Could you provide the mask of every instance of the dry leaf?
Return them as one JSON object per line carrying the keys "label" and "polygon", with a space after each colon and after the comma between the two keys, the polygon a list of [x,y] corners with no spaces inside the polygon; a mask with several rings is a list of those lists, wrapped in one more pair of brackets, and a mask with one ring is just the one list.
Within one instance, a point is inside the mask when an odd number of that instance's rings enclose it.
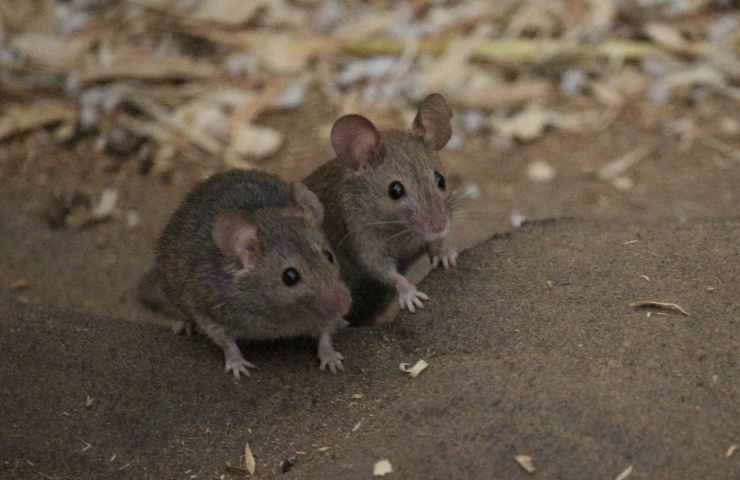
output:
{"label": "dry leaf", "polygon": [[26,279],[21,279],[14,281],[10,286],[11,289],[18,290],[25,290],[30,288],[31,287],[31,283]]}
{"label": "dry leaf", "polygon": [[79,79],[82,84],[86,84],[126,79],[155,81],[210,78],[218,74],[218,70],[211,64],[204,61],[195,61],[183,56],[161,56],[153,55],[149,52],[141,52],[126,49],[114,52],[111,58],[88,67],[80,73]]}
{"label": "dry leaf", "polygon": [[62,42],[58,35],[29,32],[13,36],[11,45],[16,48],[32,61],[51,67],[63,69],[70,69],[77,66],[92,44],[94,39],[90,37],[65,38]]}
{"label": "dry leaf", "polygon": [[608,163],[603,167],[597,171],[597,178],[606,181],[612,181],[623,175],[625,173],[632,167],[651,154],[655,151],[655,146],[642,146],[629,152]]}
{"label": "dry leaf", "polygon": [[689,316],[688,312],[676,303],[661,302],[655,301],[639,301],[628,304],[631,308],[653,308],[675,312],[680,313],[685,316]]}
{"label": "dry leaf", "polygon": [[246,443],[244,449],[244,466],[250,475],[254,475],[256,470],[256,462],[251,449],[248,443]]}
{"label": "dry leaf", "polygon": [[552,181],[556,175],[556,170],[548,162],[537,160],[530,163],[527,170],[527,174],[530,180],[537,183],[546,183]]}
{"label": "dry leaf", "polygon": [[415,378],[419,376],[429,365],[424,359],[418,361],[412,366],[407,363],[401,363],[399,367],[402,372],[409,374],[411,378]]}
{"label": "dry leaf", "polygon": [[528,455],[516,455],[515,458],[516,462],[528,473],[534,473],[536,470],[534,466],[532,457]]}
{"label": "dry leaf", "polygon": [[670,49],[681,49],[685,47],[687,43],[686,41],[679,31],[672,26],[665,23],[652,22],[645,25],[644,30],[648,37],[656,43]]}
{"label": "dry leaf", "polygon": [[633,467],[629,466],[614,479],[617,480],[624,480],[631,475],[633,471]]}
{"label": "dry leaf", "polygon": [[740,447],[740,445],[736,444],[732,444],[727,450],[725,454],[726,458],[730,458]]}
{"label": "dry leaf", "polygon": [[40,100],[31,104],[13,104],[6,106],[0,115],[0,141],[12,136],[49,125],[61,122],[76,122],[77,117],[77,113],[76,109],[66,103],[60,102]]}
{"label": "dry leaf", "polygon": [[378,461],[374,464],[373,473],[374,476],[384,476],[393,472],[393,467],[388,459],[383,459]]}
{"label": "dry leaf", "polygon": [[69,226],[80,228],[96,224],[104,221],[110,218],[114,212],[118,198],[118,194],[117,190],[111,188],[103,190],[97,203],[88,208],[83,205],[73,205],[72,211],[64,218],[64,223]]}
{"label": "dry leaf", "polygon": [[244,24],[253,18],[260,9],[269,4],[267,0],[252,0],[248,1],[240,0],[203,0],[190,16],[194,20],[215,22],[224,24],[230,26],[236,26]]}
{"label": "dry leaf", "polygon": [[540,106],[530,106],[521,112],[509,118],[502,119],[494,118],[491,119],[491,127],[501,135],[508,138],[515,139],[526,142],[540,137],[551,122],[551,115]]}
{"label": "dry leaf", "polygon": [[549,82],[539,79],[522,79],[512,82],[505,82],[488,72],[474,68],[463,88],[448,90],[450,102],[463,109],[483,110],[489,111],[505,107],[511,108],[533,103],[542,103],[552,94],[553,88]]}
{"label": "dry leaf", "polygon": [[283,140],[282,133],[270,128],[247,123],[238,125],[232,132],[232,146],[235,151],[242,155],[257,159],[261,159],[269,156],[275,153],[281,147]]}
{"label": "dry leaf", "polygon": [[482,39],[478,34],[471,37],[464,37],[451,41],[447,48],[445,53],[438,59],[427,64],[421,71],[423,88],[427,91],[438,91],[442,89],[453,92],[461,90],[465,81],[469,74],[468,62],[481,43]]}
{"label": "dry leaf", "polygon": [[323,50],[327,45],[325,40],[314,37],[288,34],[284,33],[271,33],[262,32],[249,35],[248,40],[251,53],[260,65],[270,72],[278,74],[295,74],[305,71],[308,61]]}

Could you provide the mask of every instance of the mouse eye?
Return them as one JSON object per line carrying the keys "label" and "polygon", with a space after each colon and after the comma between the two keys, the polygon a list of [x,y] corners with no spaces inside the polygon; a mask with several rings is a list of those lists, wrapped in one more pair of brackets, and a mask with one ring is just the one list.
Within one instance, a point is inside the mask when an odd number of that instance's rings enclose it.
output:
{"label": "mouse eye", "polygon": [[334,262],[334,257],[332,253],[328,250],[324,250],[323,252],[329,262],[333,264]]}
{"label": "mouse eye", "polygon": [[405,196],[405,189],[402,183],[397,181],[393,181],[389,186],[388,192],[390,197],[394,200],[398,200]]}
{"label": "mouse eye", "polygon": [[439,189],[443,191],[446,189],[446,180],[444,176],[440,173],[436,171],[434,173],[435,180]]}
{"label": "mouse eye", "polygon": [[290,287],[296,285],[301,279],[300,273],[296,269],[291,267],[284,270],[282,275],[282,279],[285,285]]}

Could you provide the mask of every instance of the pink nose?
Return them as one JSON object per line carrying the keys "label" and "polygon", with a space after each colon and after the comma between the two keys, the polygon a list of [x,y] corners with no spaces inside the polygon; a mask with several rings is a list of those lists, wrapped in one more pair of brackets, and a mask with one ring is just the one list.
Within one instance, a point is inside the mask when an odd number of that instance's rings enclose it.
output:
{"label": "pink nose", "polygon": [[436,234],[444,232],[447,228],[448,227],[448,223],[446,218],[436,218],[438,219],[433,219],[431,223],[432,231],[432,232]]}
{"label": "pink nose", "polygon": [[340,284],[329,290],[324,292],[320,297],[320,309],[323,316],[330,317],[340,317],[345,315],[350,311],[352,300],[349,291],[345,285]]}

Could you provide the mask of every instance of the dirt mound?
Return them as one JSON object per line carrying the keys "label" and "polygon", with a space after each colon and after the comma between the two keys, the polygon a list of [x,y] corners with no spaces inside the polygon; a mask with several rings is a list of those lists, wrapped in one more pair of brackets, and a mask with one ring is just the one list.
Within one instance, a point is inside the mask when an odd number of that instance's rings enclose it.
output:
{"label": "dirt mound", "polygon": [[[258,478],[371,478],[373,462],[388,457],[396,472],[389,478],[528,478],[513,456],[531,455],[539,478],[613,478],[632,465],[631,478],[739,478],[740,452],[726,458],[729,447],[740,442],[740,372],[736,358],[740,347],[736,283],[739,276],[740,220],[717,219],[698,223],[624,226],[574,221],[551,222],[499,236],[463,255],[457,271],[433,273],[422,285],[433,301],[425,310],[382,327],[351,329],[337,337],[337,348],[347,356],[348,371],[338,376],[323,375],[314,364],[311,342],[295,341],[244,345],[245,354],[262,368],[238,384],[221,372],[219,352],[202,338],[175,337],[163,329],[46,307],[23,305],[0,291],[0,315],[6,331],[0,338],[0,358],[5,366],[0,375],[5,413],[1,421],[0,476],[7,478],[209,478],[228,472],[225,463],[236,464],[247,440],[257,456]],[[691,315],[632,309],[628,304],[642,299],[676,302]],[[428,360],[431,367],[414,380],[402,377],[397,364],[421,358]],[[294,456],[297,463],[283,476],[281,463]]]}

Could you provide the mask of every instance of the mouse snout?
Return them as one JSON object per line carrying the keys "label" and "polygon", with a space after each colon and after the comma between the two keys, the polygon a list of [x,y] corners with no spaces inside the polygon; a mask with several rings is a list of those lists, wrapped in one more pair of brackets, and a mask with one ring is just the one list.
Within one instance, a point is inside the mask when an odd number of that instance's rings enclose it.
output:
{"label": "mouse snout", "polygon": [[427,219],[422,225],[422,230],[426,241],[432,241],[443,238],[446,236],[449,230],[449,222],[445,215],[434,215]]}
{"label": "mouse snout", "polygon": [[448,220],[444,216],[440,215],[431,220],[431,232],[434,234],[445,234],[448,227]]}
{"label": "mouse snout", "polygon": [[328,318],[339,317],[346,315],[349,311],[351,307],[351,296],[347,287],[343,284],[340,283],[330,287],[321,293],[319,297],[319,308],[322,315]]}

